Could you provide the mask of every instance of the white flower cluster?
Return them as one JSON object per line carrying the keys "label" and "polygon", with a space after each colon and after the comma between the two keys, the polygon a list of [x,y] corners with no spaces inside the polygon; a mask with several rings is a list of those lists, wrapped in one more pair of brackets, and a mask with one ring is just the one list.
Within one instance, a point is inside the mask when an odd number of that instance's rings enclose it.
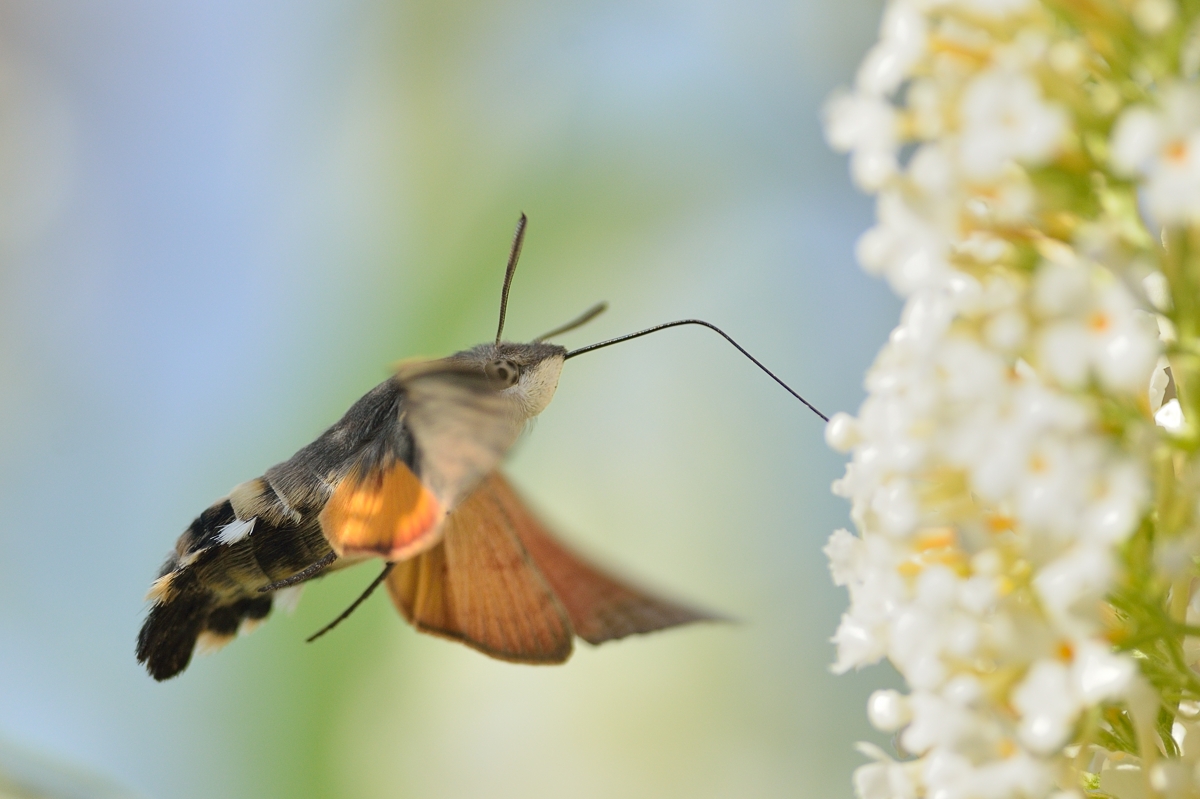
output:
{"label": "white flower cluster", "polygon": [[[835,582],[850,589],[851,605],[836,634],[839,672],[888,657],[913,688],[912,696],[878,695],[872,701],[870,720],[885,732],[904,727],[899,740],[905,752],[924,756],[921,768],[882,763],[862,770],[858,782],[863,797],[916,796],[917,792],[879,792],[873,782],[907,773],[933,797],[1045,795],[1055,773],[1044,758],[1062,749],[1085,707],[1125,695],[1137,673],[1131,658],[1113,653],[1100,613],[1117,568],[1113,548],[1135,531],[1148,497],[1143,465],[1102,434],[1095,407],[1063,387],[1083,378],[1075,368],[1055,370],[1053,356],[1062,339],[1088,339],[1076,354],[1090,361],[1092,377],[1141,375],[1146,386],[1156,357],[1155,334],[1140,329],[1132,313],[1118,324],[1130,330],[1105,333],[1077,319],[1120,287],[1093,274],[1073,313],[1041,315],[1031,297],[1069,273],[1089,277],[1087,267],[1043,264],[1029,288],[995,277],[985,286],[967,274],[956,274],[943,289],[924,288],[910,296],[902,321],[867,377],[870,394],[856,419],[839,413],[826,431],[832,446],[853,452],[853,460],[834,490],[852,500],[852,516],[862,537],[839,529],[826,547]],[[1024,329],[1029,351],[1047,353],[1045,370],[1058,379],[1046,379],[1030,365],[989,344],[987,332],[999,323]],[[1105,345],[1106,336],[1128,339]]]}
{"label": "white flower cluster", "polygon": [[[1110,597],[1132,584],[1162,605],[1155,578],[1175,579],[1174,608],[1185,613],[1200,534],[1180,537],[1148,559],[1152,578],[1133,577],[1130,540],[1154,522],[1158,456],[1170,435],[1186,429],[1162,342],[1172,342],[1171,289],[1160,270],[1161,244],[1144,226],[1200,224],[1200,83],[1143,80],[1144,100],[1129,102],[1115,85],[1092,79],[1097,69],[1121,65],[1094,53],[1084,19],[1075,27],[1034,0],[888,0],[879,40],[860,67],[854,91],[832,98],[825,112],[830,145],[850,153],[852,178],[877,198],[877,225],[859,240],[858,261],[907,299],[901,320],[866,377],[867,398],[856,417],[838,413],[827,426],[827,442],[853,458],[833,490],[850,500],[857,534],[839,529],[826,546],[834,582],[849,589],[850,605],[835,636],[838,673],[887,658],[906,679],[911,693],[876,692],[867,711],[873,726],[895,735],[900,760],[864,744],[873,762],[855,772],[855,786],[862,799],[1130,796],[1185,796],[1199,790],[1200,729],[1183,745],[1200,706],[1169,699],[1118,639],[1134,625]],[[1178,18],[1173,0],[1063,4],[1065,8],[1103,6],[1150,52]],[[1159,742],[1160,708],[1176,714],[1174,739]],[[1200,650],[1189,637],[1184,656],[1196,663]],[[1194,625],[1200,608],[1177,621]]]}

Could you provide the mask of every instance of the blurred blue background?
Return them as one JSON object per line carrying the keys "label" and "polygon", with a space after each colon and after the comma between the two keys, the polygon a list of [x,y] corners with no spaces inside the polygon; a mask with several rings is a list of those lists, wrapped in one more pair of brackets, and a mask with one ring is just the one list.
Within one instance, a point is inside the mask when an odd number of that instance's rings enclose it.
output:
{"label": "blurred blue background", "polygon": [[843,461],[824,447],[821,423],[718,338],[698,328],[674,330],[569,362],[555,399],[508,467],[532,505],[571,543],[636,580],[740,619],[740,624],[698,626],[579,651],[564,668],[512,666],[409,630],[381,593],[336,632],[311,646],[303,642],[369,582],[374,568],[352,569],[310,586],[299,608],[158,685],[132,657],[147,587],[180,531],[215,498],[306,444],[403,357],[447,354],[493,336],[503,262],[519,211],[532,220],[509,310],[508,337],[527,340],[606,298],[611,312],[562,340],[571,347],[685,316],[718,323],[827,413],[859,406],[862,373],[897,317],[897,301],[852,264],[853,239],[870,224],[871,203],[850,188],[845,163],[822,144],[818,109],[875,38],[880,1],[438,2],[36,2],[0,3],[0,616],[0,739],[7,751],[34,752],[145,797],[652,797],[849,796],[854,741],[869,736],[863,701],[883,670],[834,679],[827,670],[843,594],[830,585],[821,546],[848,513],[828,489]]}

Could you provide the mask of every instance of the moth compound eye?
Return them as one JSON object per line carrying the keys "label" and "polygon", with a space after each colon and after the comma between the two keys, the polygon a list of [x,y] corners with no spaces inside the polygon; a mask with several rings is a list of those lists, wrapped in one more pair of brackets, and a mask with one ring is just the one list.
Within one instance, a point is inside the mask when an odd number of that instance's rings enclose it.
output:
{"label": "moth compound eye", "polygon": [[516,384],[519,377],[519,369],[513,361],[508,359],[499,359],[489,362],[485,367],[485,372],[489,378],[499,382],[505,387],[510,387]]}

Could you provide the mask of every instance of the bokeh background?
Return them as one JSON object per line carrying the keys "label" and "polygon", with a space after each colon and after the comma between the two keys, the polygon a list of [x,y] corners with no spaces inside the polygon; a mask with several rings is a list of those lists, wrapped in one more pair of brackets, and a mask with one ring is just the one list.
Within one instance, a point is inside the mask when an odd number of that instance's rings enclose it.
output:
{"label": "bokeh background", "polygon": [[573,347],[679,317],[700,316],[722,326],[827,413],[859,406],[862,373],[897,317],[897,301],[852,264],[853,239],[870,224],[871,204],[850,188],[844,161],[823,146],[818,113],[830,90],[847,82],[876,33],[879,1],[759,0],[512,2],[6,0],[0,4],[0,745],[0,770],[46,784],[68,773],[59,795],[167,797],[849,797],[854,741],[871,737],[862,708],[871,688],[890,679],[881,668],[837,679],[827,672],[843,593],[830,585],[821,548],[847,510],[828,490],[843,461],[824,447],[821,423],[709,331],[682,328],[569,362],[554,401],[508,466],[531,503],[569,541],[625,575],[740,619],[580,650],[564,668],[515,667],[407,629],[381,593],[332,635],[310,646],[303,639],[343,608],[373,576],[374,568],[353,569],[311,585],[298,608],[159,685],[132,658],[146,589],[175,538],[208,503],[311,440],[404,356],[445,354],[493,336],[503,262],[519,211],[532,219],[509,310],[508,337],[527,340],[606,298],[611,312],[563,341]]}

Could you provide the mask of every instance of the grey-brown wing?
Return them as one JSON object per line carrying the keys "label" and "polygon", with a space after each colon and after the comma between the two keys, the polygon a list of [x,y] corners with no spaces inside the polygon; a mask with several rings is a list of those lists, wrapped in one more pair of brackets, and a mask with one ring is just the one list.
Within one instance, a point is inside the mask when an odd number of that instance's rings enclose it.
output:
{"label": "grey-brown wing", "polygon": [[496,468],[522,432],[524,421],[502,389],[479,368],[444,360],[400,366],[396,376],[404,396],[404,423],[414,442],[414,471],[437,498],[443,509],[449,513],[488,474]]}

